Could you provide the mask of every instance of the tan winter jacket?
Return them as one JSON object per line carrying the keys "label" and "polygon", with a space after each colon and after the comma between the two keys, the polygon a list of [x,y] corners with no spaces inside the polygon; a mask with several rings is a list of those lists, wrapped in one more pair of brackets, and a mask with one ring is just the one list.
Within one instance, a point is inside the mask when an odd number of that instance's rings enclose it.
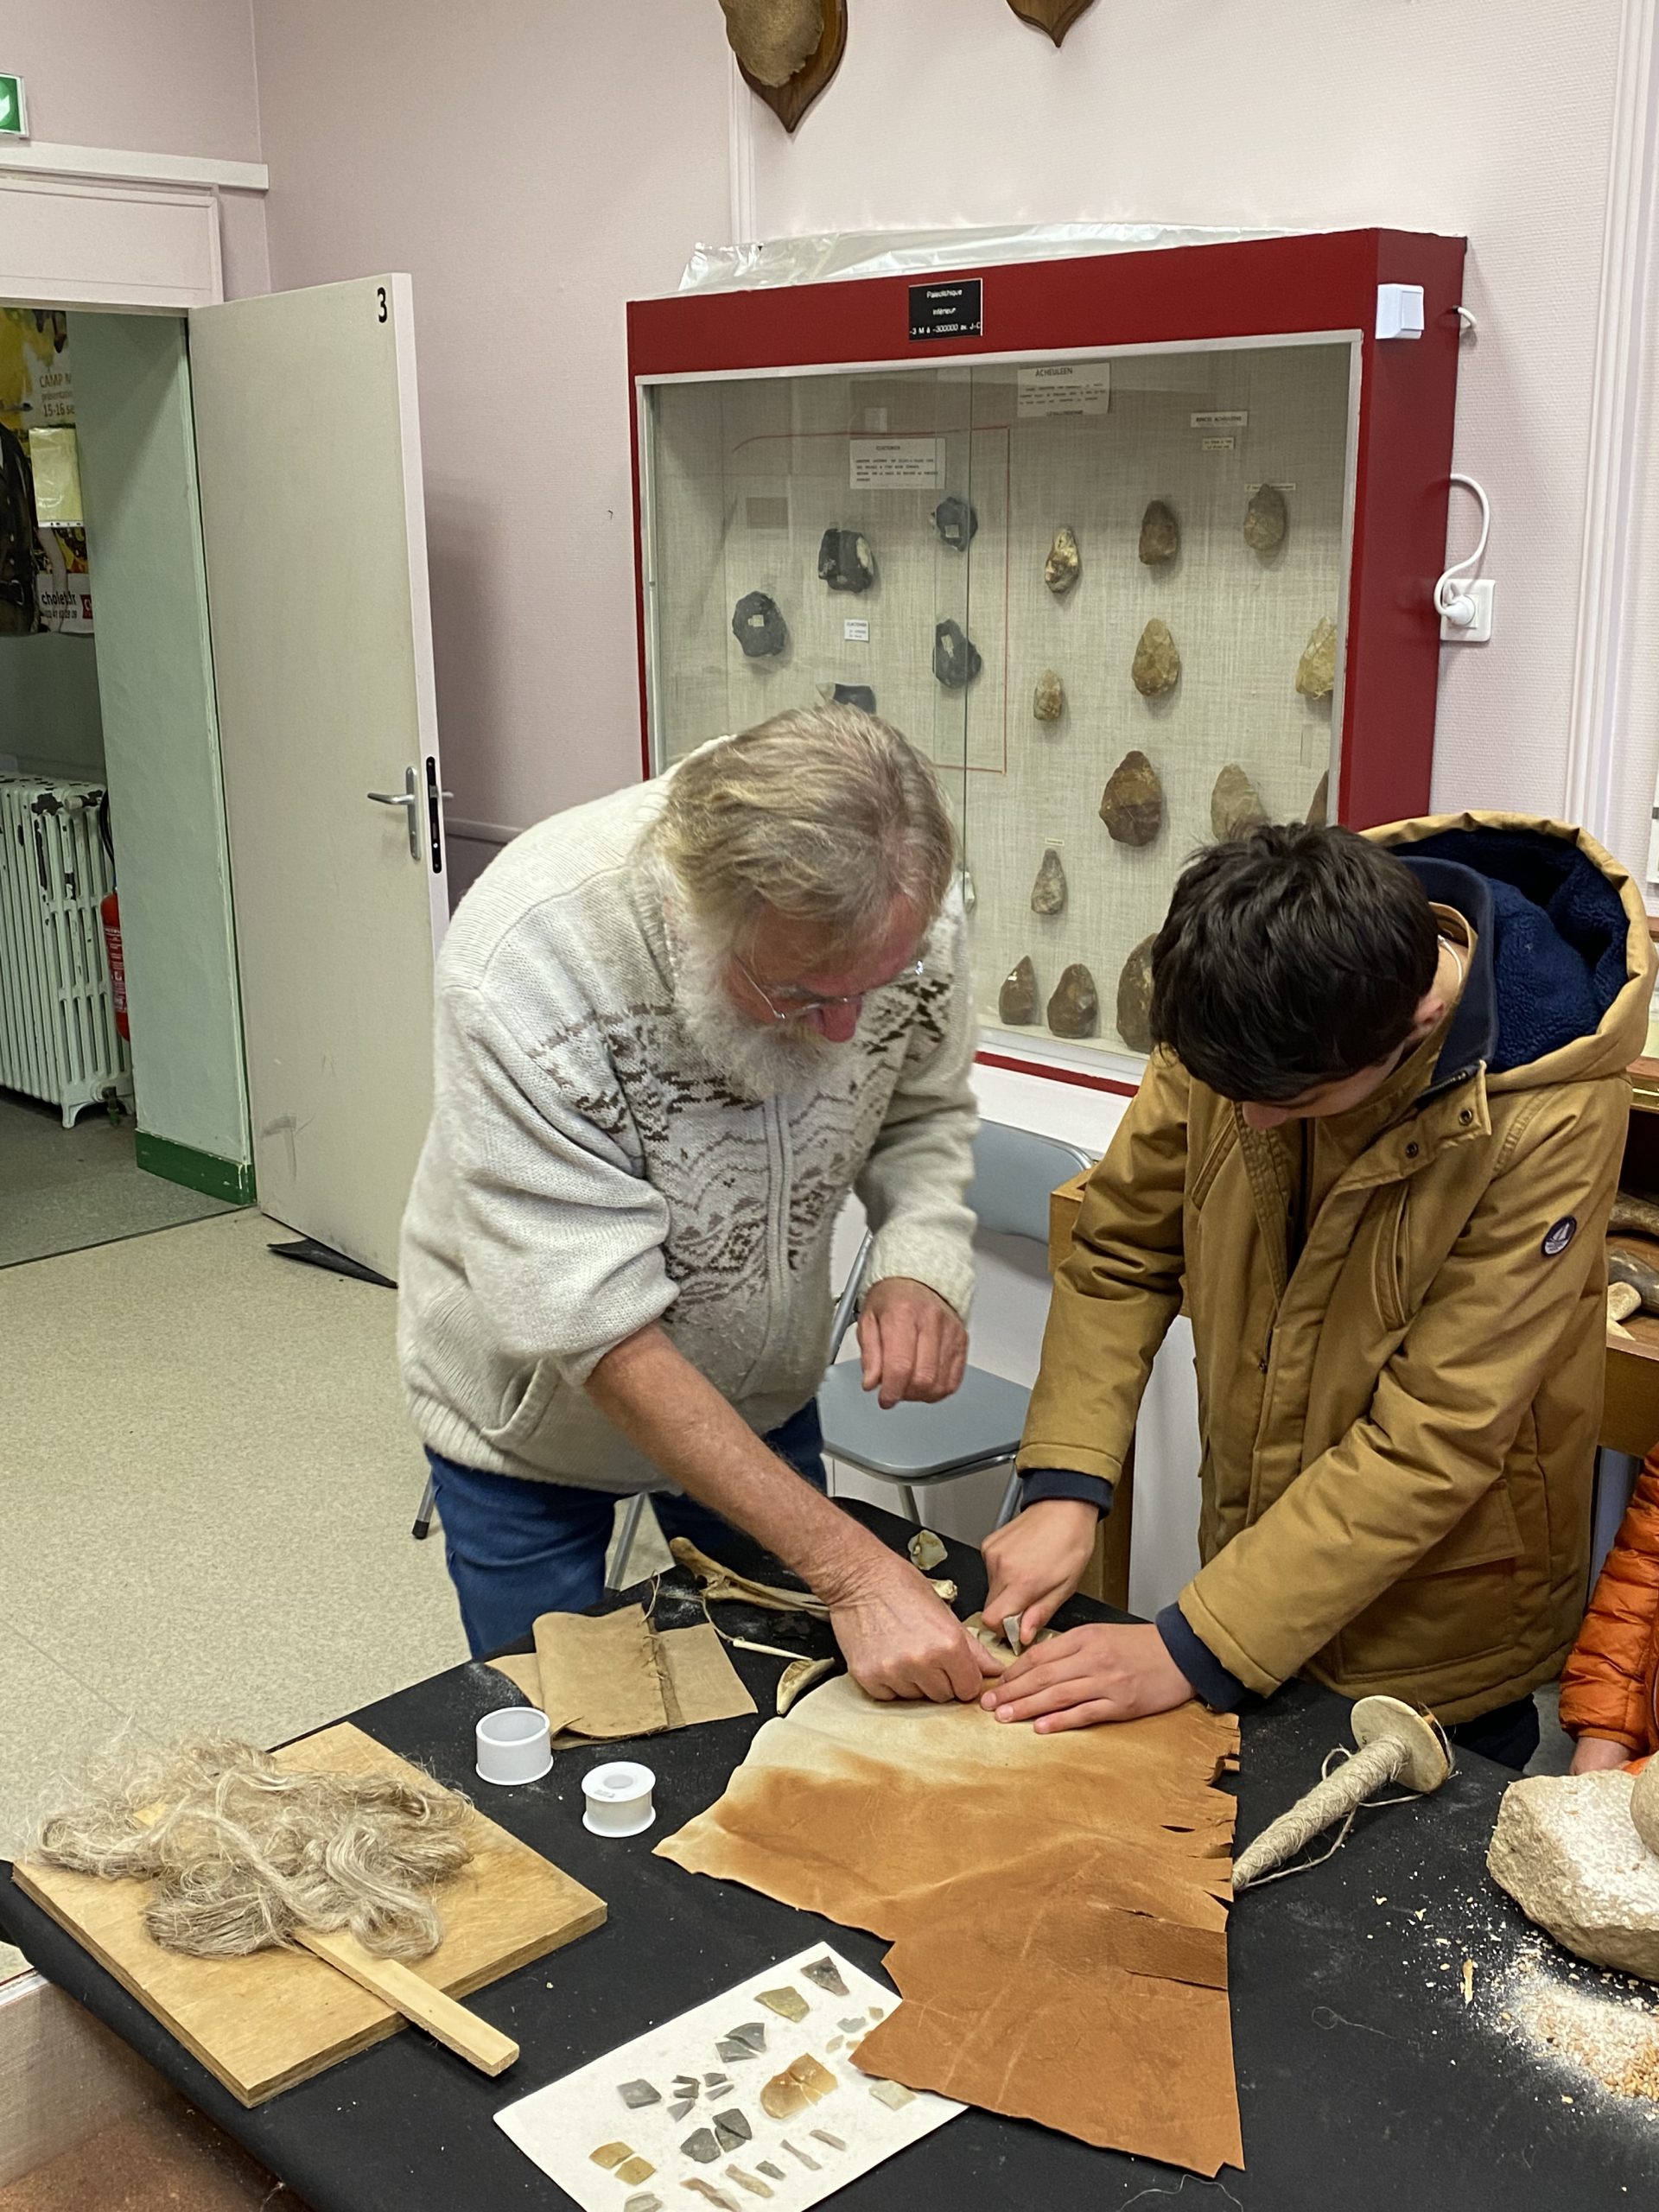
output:
{"label": "tan winter jacket", "polygon": [[[1194,1332],[1202,1450],[1201,1567],[1179,1599],[1185,1624],[1247,1688],[1265,1694],[1299,1670],[1350,1696],[1386,1688],[1456,1723],[1513,1699],[1559,1672],[1585,1609],[1592,1464],[1604,1384],[1605,1230],[1625,1136],[1629,1062],[1642,1050],[1652,978],[1644,906],[1625,872],[1580,831],[1516,817],[1458,815],[1370,833],[1402,850],[1445,831],[1523,832],[1574,843],[1605,880],[1614,996],[1594,1031],[1498,1075],[1482,1058],[1450,1072],[1440,1058],[1456,1010],[1371,1104],[1335,1121],[1251,1132],[1236,1107],[1159,1053],[1087,1192],[1054,1295],[1020,1464],[1114,1478],[1121,1467],[1154,1354],[1185,1297]],[[1306,1181],[1305,1243],[1292,1255],[1294,1202]],[[1442,906],[1442,927],[1475,950],[1475,934]]]}

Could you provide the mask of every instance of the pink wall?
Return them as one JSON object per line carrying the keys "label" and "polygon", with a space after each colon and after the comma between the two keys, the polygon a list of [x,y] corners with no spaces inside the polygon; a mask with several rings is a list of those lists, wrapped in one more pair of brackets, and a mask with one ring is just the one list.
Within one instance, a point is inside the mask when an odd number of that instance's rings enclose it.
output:
{"label": "pink wall", "polygon": [[[55,143],[251,162],[262,160],[252,16],[249,0],[75,0],[67,8],[10,6],[3,10],[4,67],[24,77],[33,138]],[[226,192],[220,201],[226,290],[232,296],[268,289],[264,207],[257,195]]]}
{"label": "pink wall", "polygon": [[623,303],[631,294],[673,287],[692,238],[727,235],[727,61],[715,0],[630,0],[597,8],[478,0],[255,0],[273,284],[285,289],[388,268],[413,273],[441,724],[455,816],[520,826],[637,774],[637,699]]}

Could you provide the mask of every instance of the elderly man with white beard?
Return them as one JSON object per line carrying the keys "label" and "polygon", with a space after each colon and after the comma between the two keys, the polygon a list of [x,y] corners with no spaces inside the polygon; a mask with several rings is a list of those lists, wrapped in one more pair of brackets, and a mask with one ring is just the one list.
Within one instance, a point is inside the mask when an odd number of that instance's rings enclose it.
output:
{"label": "elderly man with white beard", "polygon": [[971,1700],[995,1666],[911,1566],[827,1499],[816,1405],[831,1322],[830,1240],[844,1198],[856,1192],[875,1236],[857,1331],[865,1383],[887,1405],[947,1397],[962,1380],[971,1284],[972,1020],[949,820],[928,764],[887,724],[839,705],[791,712],[702,747],[659,779],[550,818],[505,849],[461,903],[438,963],[435,1111],[404,1224],[398,1343],[407,1396],[431,1465],[449,1568],[475,1654],[521,1639],[539,1613],[595,1603],[617,1497],[648,1490],[663,1528],[716,1552],[731,1524],[747,1532],[824,1599],[853,1675],[876,1696]]}

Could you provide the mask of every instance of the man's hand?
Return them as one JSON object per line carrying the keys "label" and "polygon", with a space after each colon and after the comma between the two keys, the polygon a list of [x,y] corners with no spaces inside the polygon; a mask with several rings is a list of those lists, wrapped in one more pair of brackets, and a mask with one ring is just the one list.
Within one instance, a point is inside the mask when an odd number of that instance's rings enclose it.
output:
{"label": "man's hand", "polygon": [[903,1402],[937,1402],[951,1395],[960,1386],[966,1362],[968,1333],[952,1306],[922,1282],[896,1276],[876,1281],[866,1296],[857,1327],[864,1390],[879,1390],[880,1408],[888,1410]]}
{"label": "man's hand", "polygon": [[1586,1735],[1578,1739],[1569,1771],[1573,1775],[1607,1770],[1626,1765],[1634,1756],[1624,1744],[1605,1738]]}
{"label": "man's hand", "polygon": [[982,1704],[1001,1721],[1033,1721],[1036,1732],[1052,1732],[1109,1721],[1121,1721],[1169,1710],[1194,1696],[1192,1687],[1170,1656],[1155,1625],[1095,1625],[1067,1631],[1023,1654],[1006,1669],[995,1687],[982,1696]]}
{"label": "man's hand", "polygon": [[985,1619],[998,1628],[1012,1614],[1020,1615],[1022,1643],[1029,1643],[1077,1587],[1091,1556],[1100,1516],[1093,1504],[1074,1499],[1052,1499],[1034,1503],[984,1540],[981,1548],[987,1565],[989,1586],[983,1610]]}
{"label": "man's hand", "polygon": [[827,1591],[832,1625],[854,1679],[871,1695],[878,1700],[924,1699],[936,1702],[973,1701],[1000,1670],[1000,1662],[967,1631],[914,1568],[894,1554],[886,1554],[887,1564],[873,1574],[861,1574],[844,1596]]}

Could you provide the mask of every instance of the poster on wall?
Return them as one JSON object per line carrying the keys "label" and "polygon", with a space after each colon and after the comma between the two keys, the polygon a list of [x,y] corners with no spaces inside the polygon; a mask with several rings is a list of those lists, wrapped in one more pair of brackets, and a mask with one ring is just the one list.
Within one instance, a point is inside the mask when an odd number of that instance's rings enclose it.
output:
{"label": "poster on wall", "polygon": [[[73,504],[63,496],[75,419],[66,315],[50,309],[0,308],[0,634],[16,635],[44,631],[90,635],[93,627],[91,581],[85,529],[78,508],[78,481]],[[42,467],[52,491],[43,505],[35,495]],[[37,434],[41,434],[39,463],[30,446]]]}

